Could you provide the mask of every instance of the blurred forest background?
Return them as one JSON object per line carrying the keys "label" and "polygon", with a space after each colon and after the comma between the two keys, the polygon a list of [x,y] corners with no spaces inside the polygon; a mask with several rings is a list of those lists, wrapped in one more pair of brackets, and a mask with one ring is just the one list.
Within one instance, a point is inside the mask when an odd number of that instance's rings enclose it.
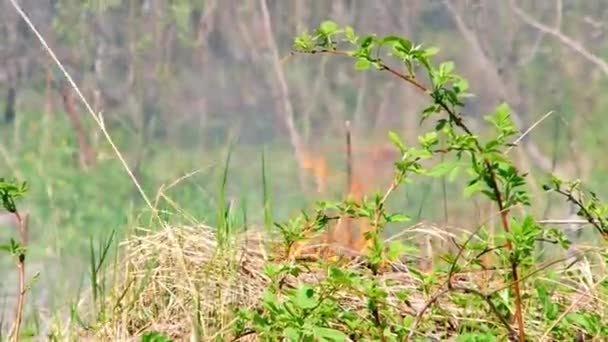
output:
{"label": "blurred forest background", "polygon": [[[328,19],[353,27],[356,32],[405,35],[417,43],[440,48],[437,59],[455,61],[457,71],[469,80],[473,94],[463,113],[479,132],[484,131],[483,118],[504,100],[513,108],[516,123],[523,132],[553,110],[521,143],[513,153],[519,165],[533,173],[534,209],[541,217],[566,218],[570,213],[565,205],[546,196],[540,188],[543,175],[554,172],[568,179],[582,178],[601,195],[608,195],[608,163],[605,156],[608,102],[608,2],[599,0],[503,1],[463,0],[336,0],[332,1],[224,0],[44,0],[22,0],[21,4],[103,119],[108,129],[144,189],[173,222],[215,224],[219,183],[228,151],[232,145],[227,193],[242,226],[262,223],[262,151],[266,161],[275,220],[282,220],[320,198],[338,198],[344,187],[344,126],[347,119],[352,123],[359,176],[369,189],[390,180],[391,158],[369,159],[386,146],[388,129],[398,132],[407,143],[414,144],[424,128],[419,125],[419,112],[427,102],[424,96],[382,73],[357,72],[348,60],[323,56],[288,56],[294,37]],[[90,239],[102,239],[115,229],[119,238],[136,227],[147,227],[144,202],[88,113],[28,27],[7,0],[0,3],[0,176],[28,181],[31,187],[21,205],[31,216],[29,275],[42,272],[29,301],[43,315],[73,299],[64,295],[85,286]],[[415,218],[461,225],[473,225],[483,208],[475,199],[463,202],[457,176],[443,183],[416,182],[404,190],[401,203]],[[309,174],[300,174],[311,165],[310,156],[327,159],[326,190],[319,194]],[[14,292],[12,261],[5,257],[0,263],[2,298]],[[0,237],[4,240],[14,233],[2,228]]]}

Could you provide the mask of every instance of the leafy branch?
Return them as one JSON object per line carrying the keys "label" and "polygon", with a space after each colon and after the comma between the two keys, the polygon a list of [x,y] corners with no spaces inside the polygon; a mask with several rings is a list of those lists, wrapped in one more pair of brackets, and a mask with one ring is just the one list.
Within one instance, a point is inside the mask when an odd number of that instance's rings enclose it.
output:
{"label": "leafy branch", "polygon": [[[521,174],[505,156],[501,148],[511,146],[508,139],[517,133],[510,119],[510,110],[506,104],[499,106],[494,114],[485,118],[498,132],[496,138],[483,144],[468,127],[458,109],[464,106],[462,99],[468,96],[468,82],[453,72],[454,66],[453,62],[445,62],[436,67],[432,63],[432,56],[439,51],[434,48],[425,49],[420,45],[416,45],[406,38],[395,36],[378,37],[374,35],[358,37],[350,27],[341,28],[331,21],[325,21],[319,26],[314,35],[304,34],[294,40],[295,52],[312,54],[325,53],[350,57],[356,59],[355,66],[357,70],[375,69],[388,72],[430,96],[432,104],[422,111],[422,121],[442,112],[447,113],[447,117],[438,117],[434,131],[421,138],[422,150],[417,150],[421,155],[412,163],[403,163],[408,151],[395,134],[391,134],[391,139],[400,149],[403,155],[402,162],[397,164],[398,174],[383,200],[378,202],[376,218],[386,198],[399,184],[407,170],[419,171],[416,162],[423,157],[430,158],[434,152],[429,148],[438,144],[438,132],[446,136],[448,151],[456,151],[456,155],[460,160],[465,154],[469,156],[472,169],[477,176],[469,182],[469,188],[480,191],[497,204],[503,229],[506,237],[506,247],[511,254],[510,261],[519,337],[521,341],[525,340],[521,291],[518,270],[518,250],[514,245],[515,238],[510,227],[509,208],[515,205],[530,205],[527,193],[520,189],[525,183],[525,174]],[[382,53],[385,47],[391,48],[389,55],[402,64],[400,69],[391,66],[383,60]],[[430,86],[425,86],[416,75],[421,69],[426,73],[430,82]],[[342,45],[346,45],[351,49],[338,49]],[[453,286],[448,279],[448,288]],[[458,134],[457,129],[463,132]]]}
{"label": "leafy branch", "polygon": [[552,191],[564,197],[569,202],[573,204],[578,210],[577,215],[582,217],[600,233],[604,240],[608,240],[608,205],[602,203],[595,192],[584,188],[579,180],[571,181],[565,181],[555,176],[551,176],[550,183],[543,185],[544,191]]}

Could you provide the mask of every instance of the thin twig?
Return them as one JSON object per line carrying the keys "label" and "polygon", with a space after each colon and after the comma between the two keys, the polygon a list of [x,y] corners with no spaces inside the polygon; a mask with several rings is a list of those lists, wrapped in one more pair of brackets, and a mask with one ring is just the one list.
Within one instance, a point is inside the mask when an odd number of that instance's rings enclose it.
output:
{"label": "thin twig", "polygon": [[546,119],[551,116],[554,112],[555,111],[550,111],[544,115],[532,125],[516,139],[513,143],[513,145],[506,149],[505,154],[508,154],[512,148],[516,146],[533,130],[541,123]]}
{"label": "thin twig", "polygon": [[606,240],[608,240],[608,233],[606,230],[607,222],[600,216],[594,217],[593,213],[591,213],[581,199],[576,198],[572,193],[557,189],[556,192],[557,193],[564,196],[570,202],[580,209],[581,216],[585,217],[587,222],[588,223],[594,226],[594,227],[602,236]]}
{"label": "thin twig", "polygon": [[346,148],[346,165],[347,187],[347,194],[352,189],[353,185],[353,170],[352,149],[351,126],[350,121],[346,121],[345,126]]}
{"label": "thin twig", "polygon": [[406,339],[407,342],[412,338],[414,333],[416,332],[416,328],[421,321],[426,311],[443,296],[454,291],[459,291],[468,294],[472,294],[484,300],[488,305],[492,312],[501,322],[509,332],[510,335],[517,336],[517,334],[513,328],[491,300],[490,296],[484,294],[476,289],[458,286],[451,286],[440,291],[433,296],[418,313],[410,329],[410,331]]}
{"label": "thin twig", "polygon": [[[524,281],[524,280],[529,278],[536,274],[537,274],[553,266],[568,260],[570,258],[567,257],[563,258],[555,259],[543,265],[542,265],[529,273],[523,276],[517,281],[522,282]],[[515,281],[515,280],[508,283],[503,286],[496,289],[492,291],[490,295],[493,295],[499,292],[512,286]]]}
{"label": "thin twig", "polygon": [[[537,220],[536,223],[544,225],[552,224],[559,225],[581,224],[590,224],[589,220],[579,219],[547,219],[543,220]],[[595,223],[599,223],[598,219],[591,222]]]}
{"label": "thin twig", "polygon": [[[346,151],[346,177],[345,198],[349,198],[348,197],[353,189],[353,176],[352,145],[351,128],[350,121],[346,121],[345,125]],[[346,231],[349,235],[349,246],[353,247],[354,241],[356,241],[354,232],[352,230],[352,222],[349,218],[345,218]]]}

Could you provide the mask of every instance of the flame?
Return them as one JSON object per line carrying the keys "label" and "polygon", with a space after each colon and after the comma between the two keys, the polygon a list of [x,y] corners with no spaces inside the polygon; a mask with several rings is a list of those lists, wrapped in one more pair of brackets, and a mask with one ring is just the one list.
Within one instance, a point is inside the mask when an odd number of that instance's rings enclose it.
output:
{"label": "flame", "polygon": [[[359,254],[365,251],[370,243],[364,236],[374,227],[368,218],[355,218],[342,216],[321,235],[309,239],[308,244],[321,244],[325,247],[317,248],[310,248],[309,255],[317,257],[332,258],[346,250],[352,253]],[[351,184],[348,185],[346,196],[349,200],[360,203],[373,187],[378,186],[383,180],[381,171],[392,170],[392,163],[395,159],[395,149],[389,150],[386,145],[375,146],[367,153],[361,159],[359,172],[355,172],[352,176]],[[303,155],[301,167],[315,179],[318,193],[324,193],[326,189],[328,176],[337,172],[330,170],[324,156],[306,151]],[[302,255],[307,244],[294,245],[290,252],[290,256]]]}

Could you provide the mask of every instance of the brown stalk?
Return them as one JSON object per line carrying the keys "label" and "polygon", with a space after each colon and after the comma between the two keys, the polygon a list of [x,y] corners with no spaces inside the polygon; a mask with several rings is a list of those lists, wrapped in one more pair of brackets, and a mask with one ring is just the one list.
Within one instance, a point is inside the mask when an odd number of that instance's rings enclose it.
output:
{"label": "brown stalk", "polygon": [[[10,336],[10,341],[19,341],[19,334],[22,321],[24,304],[25,300],[26,286],[25,261],[25,253],[22,249],[18,255],[17,267],[18,273],[18,285],[19,289],[17,301],[15,308],[15,320]],[[15,210],[13,213],[16,219],[18,226],[18,231],[20,238],[20,244],[21,248],[26,248],[28,237],[28,215],[21,216],[19,212]]]}
{"label": "brown stalk", "polygon": [[351,130],[351,126],[350,121],[346,121],[345,125],[346,133],[346,163],[347,191],[347,195],[352,190],[353,186],[353,172],[352,147]]}
{"label": "brown stalk", "polygon": [[[345,196],[348,197],[353,189],[353,181],[352,152],[351,129],[350,121],[346,121],[345,125],[346,135],[346,192]],[[349,247],[353,247],[355,241],[356,241],[354,232],[352,230],[352,224],[351,220],[347,218],[345,223],[346,225],[346,230],[349,235]]]}

